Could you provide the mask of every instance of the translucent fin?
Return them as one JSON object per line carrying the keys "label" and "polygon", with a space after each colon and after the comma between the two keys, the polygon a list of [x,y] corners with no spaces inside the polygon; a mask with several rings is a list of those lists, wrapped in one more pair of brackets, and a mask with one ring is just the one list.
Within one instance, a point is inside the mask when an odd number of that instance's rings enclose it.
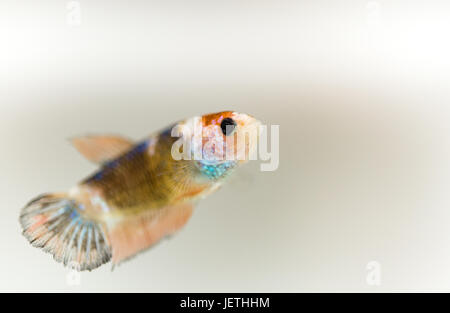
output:
{"label": "translucent fin", "polygon": [[111,250],[106,236],[101,225],[84,217],[81,207],[76,201],[68,198],[64,195],[54,195],[50,194],[41,196],[33,200],[22,210],[20,218],[24,236],[28,239],[33,246],[42,248],[45,251],[52,254],[55,260],[80,270],[92,270],[107,262],[111,259]]}
{"label": "translucent fin", "polygon": [[143,213],[137,216],[128,217],[110,229],[109,234],[112,250],[112,259],[113,265],[117,264],[131,257],[155,244],[164,237],[172,234],[184,226],[192,214],[193,210],[192,204],[179,204],[181,205],[171,206],[160,209],[155,212],[149,212]]}
{"label": "translucent fin", "polygon": [[75,148],[85,157],[89,160],[96,163],[104,163],[117,157],[133,147],[134,143],[130,140],[119,136],[109,136],[105,135],[103,136],[84,136],[72,138],[71,141]]}

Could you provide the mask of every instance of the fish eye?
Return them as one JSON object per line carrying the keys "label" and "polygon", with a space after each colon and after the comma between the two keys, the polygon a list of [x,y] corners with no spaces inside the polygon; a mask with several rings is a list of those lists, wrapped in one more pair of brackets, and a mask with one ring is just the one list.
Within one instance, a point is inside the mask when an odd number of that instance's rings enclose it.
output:
{"label": "fish eye", "polygon": [[236,126],[236,122],[232,119],[230,118],[226,118],[224,119],[223,119],[220,126],[224,135],[228,136],[232,134],[233,133]]}

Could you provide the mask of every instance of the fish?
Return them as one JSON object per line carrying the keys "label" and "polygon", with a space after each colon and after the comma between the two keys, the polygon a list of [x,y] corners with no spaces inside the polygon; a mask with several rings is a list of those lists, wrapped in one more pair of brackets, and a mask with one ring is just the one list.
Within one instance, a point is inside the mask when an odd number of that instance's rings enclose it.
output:
{"label": "fish", "polygon": [[86,158],[99,165],[99,169],[66,192],[46,193],[31,200],[21,211],[19,220],[24,236],[33,245],[51,254],[56,261],[72,267],[80,271],[91,270],[111,261],[113,267],[148,249],[164,238],[171,236],[180,230],[189,220],[198,201],[218,190],[235,169],[248,162],[255,153],[261,122],[249,114],[232,111],[225,111],[189,118],[175,123],[136,142],[124,137],[113,135],[91,135],[71,138],[72,145]]}

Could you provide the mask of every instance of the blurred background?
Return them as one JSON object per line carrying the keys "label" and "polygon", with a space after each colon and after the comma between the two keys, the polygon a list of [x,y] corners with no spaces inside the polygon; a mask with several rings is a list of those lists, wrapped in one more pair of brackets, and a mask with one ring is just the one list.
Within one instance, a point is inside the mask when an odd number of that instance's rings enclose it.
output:
{"label": "blurred background", "polygon": [[[450,83],[449,1],[366,1],[362,0],[250,1],[113,1],[17,0],[0,2],[0,130],[1,136],[0,173],[0,291],[272,292],[329,291],[415,291],[450,290]],[[111,271],[109,264],[91,272],[83,272],[72,281],[70,270],[53,261],[50,255],[30,246],[21,233],[18,218],[20,209],[32,198],[43,192],[66,190],[96,169],[70,146],[68,138],[82,134],[113,133],[139,139],[179,119],[229,109],[250,113],[269,125],[280,125],[280,167],[274,172],[261,172],[257,161],[238,172],[223,189],[201,202],[186,227],[177,235]]]}

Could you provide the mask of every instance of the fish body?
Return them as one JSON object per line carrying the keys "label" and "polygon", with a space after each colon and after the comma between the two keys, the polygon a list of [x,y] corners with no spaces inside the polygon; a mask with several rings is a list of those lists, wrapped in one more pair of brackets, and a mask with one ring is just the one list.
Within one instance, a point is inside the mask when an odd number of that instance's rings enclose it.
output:
{"label": "fish body", "polygon": [[[148,248],[166,236],[171,235],[182,227],[191,216],[196,201],[217,190],[234,169],[248,160],[249,154],[254,152],[256,146],[252,140],[239,144],[239,136],[251,134],[257,136],[259,121],[248,115],[230,111],[225,111],[184,120],[171,126],[136,143],[118,136],[91,136],[75,138],[72,143],[87,158],[100,164],[99,170],[92,174],[65,193],[45,194],[33,200],[23,209],[20,219],[24,234],[34,246],[40,247],[54,255],[55,260],[75,267],[80,270],[91,270],[111,260],[113,264],[117,264]],[[181,142],[185,144],[180,151],[173,148]],[[174,151],[179,154],[182,150],[184,158],[174,157]],[[175,129],[182,136],[174,136]]]}

